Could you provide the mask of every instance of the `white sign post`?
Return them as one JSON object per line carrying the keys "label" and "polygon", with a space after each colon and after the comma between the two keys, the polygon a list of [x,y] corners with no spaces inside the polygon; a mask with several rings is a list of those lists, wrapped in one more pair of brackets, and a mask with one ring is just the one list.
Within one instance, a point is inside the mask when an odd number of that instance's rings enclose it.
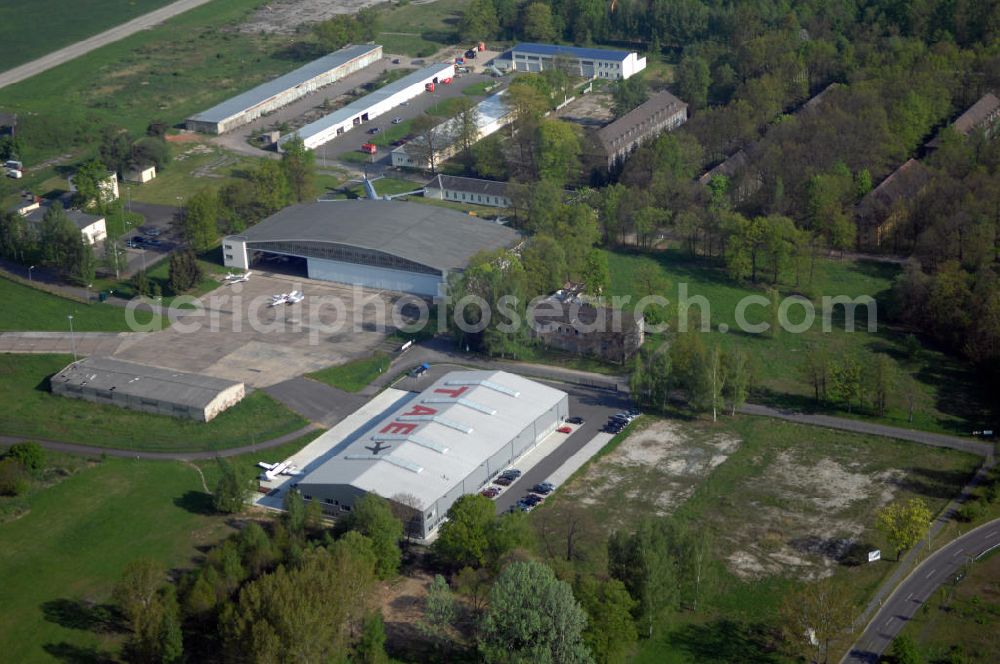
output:
{"label": "white sign post", "polygon": [[877,561],[881,559],[881,554],[880,550],[875,550],[868,553],[868,562],[871,563]]}

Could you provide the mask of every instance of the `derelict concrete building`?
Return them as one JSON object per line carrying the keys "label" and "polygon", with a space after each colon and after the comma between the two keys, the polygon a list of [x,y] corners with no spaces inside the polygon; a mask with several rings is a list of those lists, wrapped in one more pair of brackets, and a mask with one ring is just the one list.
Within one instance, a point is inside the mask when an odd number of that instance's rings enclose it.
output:
{"label": "derelict concrete building", "polygon": [[265,114],[278,109],[320,88],[335,82],[376,62],[382,57],[382,46],[370,44],[347,46],[303,66],[295,70],[242,93],[187,119],[186,124],[187,129],[213,134],[221,134],[249,123]]}
{"label": "derelict concrete building", "polygon": [[246,395],[243,383],[156,367],[104,357],[89,357],[70,364],[50,379],[51,389],[53,394],[152,413],[192,419],[207,422],[223,411],[239,402]]}
{"label": "derelict concrete building", "polygon": [[371,492],[390,500],[411,516],[406,521],[408,532],[424,538],[438,526],[452,504],[463,495],[477,493],[483,485],[552,432],[568,415],[568,397],[565,392],[504,371],[459,371],[448,373],[299,481],[298,488],[307,500],[318,501],[328,513],[349,512],[357,500]]}

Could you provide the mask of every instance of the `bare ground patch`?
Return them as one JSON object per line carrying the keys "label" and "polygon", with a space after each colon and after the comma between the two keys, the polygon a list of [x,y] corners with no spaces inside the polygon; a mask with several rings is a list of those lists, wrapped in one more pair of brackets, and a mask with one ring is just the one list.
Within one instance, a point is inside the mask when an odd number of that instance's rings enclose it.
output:
{"label": "bare ground patch", "polygon": [[865,472],[861,463],[840,462],[830,458],[811,460],[794,448],[781,451],[769,463],[761,476],[752,480],[754,486],[745,486],[743,509],[753,512],[730,527],[722,530],[722,536],[732,549],[726,559],[732,572],[745,579],[796,571],[797,575],[815,578],[831,574],[853,545],[859,542],[872,513],[894,497],[903,472],[895,469]]}
{"label": "bare ground patch", "polygon": [[354,14],[359,10],[379,3],[384,0],[276,0],[262,6],[245,22],[238,27],[238,31],[247,33],[294,34],[301,25],[326,20],[341,14]]}
{"label": "bare ground patch", "polygon": [[659,420],[628,437],[611,453],[590,466],[583,476],[575,480],[566,489],[567,497],[588,506],[615,504],[610,517],[614,523],[623,523],[633,513],[669,515],[692,494],[702,480],[716,467],[725,461],[739,446],[739,440],[727,434],[708,433],[665,420]]}

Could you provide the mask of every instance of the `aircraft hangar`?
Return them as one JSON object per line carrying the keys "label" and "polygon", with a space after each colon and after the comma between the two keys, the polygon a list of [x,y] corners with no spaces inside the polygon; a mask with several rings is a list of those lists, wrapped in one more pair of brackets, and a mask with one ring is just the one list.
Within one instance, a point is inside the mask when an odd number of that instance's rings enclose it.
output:
{"label": "aircraft hangar", "polygon": [[288,207],[238,235],[226,236],[223,242],[225,266],[245,270],[257,267],[263,263],[273,265],[270,269],[296,271],[307,278],[433,297],[441,294],[450,273],[464,270],[472,256],[481,251],[514,246],[521,235],[505,226],[444,208],[400,201],[344,200],[307,203]]}
{"label": "aircraft hangar", "polygon": [[418,395],[406,401],[316,467],[309,468],[296,485],[307,501],[317,501],[331,515],[350,511],[358,499],[371,492],[394,502],[400,510],[410,515],[404,520],[408,532],[424,539],[442,522],[452,504],[463,495],[478,492],[483,485],[553,432],[568,415],[568,395],[563,391],[514,374],[501,371],[453,371],[441,377]]}

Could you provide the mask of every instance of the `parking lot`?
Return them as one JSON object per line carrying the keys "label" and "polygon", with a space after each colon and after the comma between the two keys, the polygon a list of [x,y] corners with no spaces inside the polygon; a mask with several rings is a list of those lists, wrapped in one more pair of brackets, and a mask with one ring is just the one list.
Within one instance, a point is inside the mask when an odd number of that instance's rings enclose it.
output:
{"label": "parking lot", "polygon": [[[247,283],[224,285],[199,299],[199,309],[174,309],[175,323],[168,329],[144,336],[115,353],[117,358],[241,381],[253,387],[267,386],[307,373],[369,355],[385,340],[376,312],[390,307],[399,294],[355,288],[291,276],[255,273]],[[304,301],[293,305],[268,306],[271,295],[299,290],[305,294]]]}
{"label": "parking lot", "polygon": [[[319,164],[324,165],[335,163],[338,156],[346,152],[360,151],[360,146],[371,139],[370,129],[377,127],[383,131],[392,126],[392,120],[397,117],[404,121],[418,117],[428,109],[446,99],[463,96],[463,90],[472,85],[493,79],[487,74],[470,73],[456,76],[451,84],[438,84],[433,92],[426,92],[412,99],[404,105],[396,107],[389,112],[337,137],[314,150]],[[372,163],[387,165],[391,164],[390,153],[394,146],[386,146],[373,156]],[[428,65],[411,65],[416,68]],[[472,97],[476,101],[480,101],[480,97]]]}

